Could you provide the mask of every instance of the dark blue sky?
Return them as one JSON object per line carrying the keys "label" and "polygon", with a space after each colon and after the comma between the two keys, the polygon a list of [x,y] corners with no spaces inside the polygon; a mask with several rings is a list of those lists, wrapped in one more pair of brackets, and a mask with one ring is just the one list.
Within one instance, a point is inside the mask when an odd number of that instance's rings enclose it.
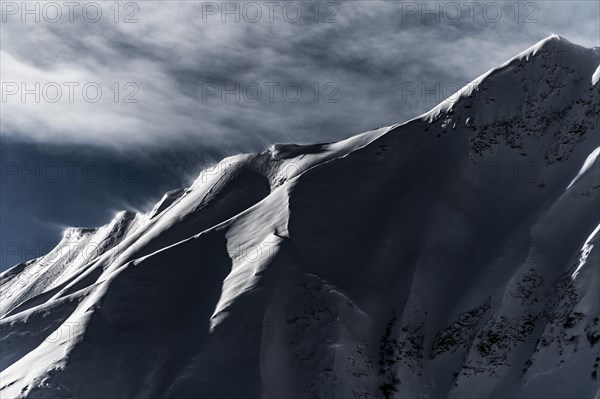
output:
{"label": "dark blue sky", "polygon": [[272,10],[264,3],[229,3],[228,14],[220,2],[121,2],[117,11],[111,2],[95,2],[83,12],[84,2],[69,21],[68,9],[56,10],[41,7],[38,15],[24,15],[19,3],[2,8],[1,41],[1,67],[2,78],[1,127],[2,186],[0,196],[2,269],[46,252],[59,239],[65,226],[97,226],[108,222],[119,209],[147,210],[166,191],[189,183],[204,164],[234,153],[260,151],[276,142],[308,143],[338,140],[366,130],[403,121],[424,112],[478,76],[554,32],[587,47],[598,46],[600,10],[597,1],[487,2],[469,8],[468,2],[427,2],[360,1],[322,2],[316,10],[313,2],[276,2]]}

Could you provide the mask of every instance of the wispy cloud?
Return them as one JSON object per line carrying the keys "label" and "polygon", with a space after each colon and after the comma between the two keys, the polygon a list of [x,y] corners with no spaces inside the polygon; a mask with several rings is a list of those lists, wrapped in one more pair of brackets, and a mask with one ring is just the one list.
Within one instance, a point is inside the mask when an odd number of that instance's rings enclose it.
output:
{"label": "wispy cloud", "polygon": [[[47,21],[55,15],[39,3],[40,21],[35,23],[31,14],[23,24],[23,9],[4,8],[2,31],[2,64],[3,98],[2,135],[40,142],[59,142],[128,149],[184,145],[245,152],[279,141],[307,142],[332,140],[382,125],[403,121],[434,106],[452,86],[463,84],[553,31],[581,44],[591,46],[598,37],[598,4],[594,2],[530,2],[530,6],[488,2],[469,10],[467,3],[454,2],[459,8],[448,7],[448,3],[369,1],[323,2],[316,11],[312,2],[278,2],[273,7],[258,1],[254,10],[245,3],[181,2],[147,2],[119,3],[119,12],[116,16],[113,3],[80,3],[70,23],[66,7],[58,23]],[[436,95],[403,96],[403,85],[415,82],[440,92]],[[93,19],[97,8],[103,10],[98,22],[87,22],[81,11],[86,4],[96,4],[88,9],[87,20]],[[22,98],[23,88],[40,92],[39,103],[31,93]],[[54,101],[57,86],[63,90],[59,101]],[[302,17],[296,21],[295,9],[302,9]],[[103,94],[95,103],[98,87]],[[256,10],[263,14],[256,22]],[[127,17],[138,22],[125,23]],[[224,9],[239,11],[227,14]]]}

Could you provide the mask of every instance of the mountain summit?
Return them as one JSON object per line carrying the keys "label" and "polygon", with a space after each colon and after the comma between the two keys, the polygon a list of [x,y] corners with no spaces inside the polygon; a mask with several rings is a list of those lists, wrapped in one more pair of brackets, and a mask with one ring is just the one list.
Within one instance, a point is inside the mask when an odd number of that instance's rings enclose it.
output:
{"label": "mountain summit", "polygon": [[600,398],[599,182],[600,50],[581,47],[553,35],[477,79],[426,114],[405,123],[370,131],[336,143],[312,145],[275,145],[263,153],[231,156],[202,172],[190,187],[169,192],[147,213],[121,212],[108,224],[96,229],[67,229],[61,242],[46,256],[17,265],[0,275],[0,322],[2,346],[0,396],[10,398],[332,398]]}

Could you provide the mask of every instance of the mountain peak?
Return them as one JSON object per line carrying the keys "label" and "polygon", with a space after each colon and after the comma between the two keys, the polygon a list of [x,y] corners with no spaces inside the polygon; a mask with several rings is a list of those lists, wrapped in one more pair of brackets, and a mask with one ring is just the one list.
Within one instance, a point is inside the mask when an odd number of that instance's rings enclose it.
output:
{"label": "mountain peak", "polygon": [[[521,96],[537,96],[542,89],[539,87],[542,81],[546,84],[552,82],[551,86],[575,87],[579,90],[580,82],[585,81],[588,86],[591,80],[592,86],[598,80],[594,78],[600,62],[600,53],[592,49],[577,45],[554,33],[545,38],[496,67],[489,70],[460,89],[429,111],[416,118],[432,122],[442,115],[452,111],[458,103],[469,97],[476,96],[480,89],[487,84],[498,98],[494,99],[493,103],[504,102],[515,103],[514,98]],[[504,90],[503,96],[498,96],[497,90]],[[521,90],[523,85],[529,85],[525,90]],[[508,97],[506,91],[513,90]],[[558,73],[557,69],[560,69],[563,73]],[[531,62],[535,58],[536,62]]]}
{"label": "mountain peak", "polygon": [[534,56],[543,50],[553,51],[560,50],[567,50],[571,49],[574,50],[582,47],[571,42],[565,38],[556,34],[551,34],[537,43],[520,53],[503,64],[504,65],[508,64],[516,59],[520,59],[524,58],[528,60],[530,56]]}

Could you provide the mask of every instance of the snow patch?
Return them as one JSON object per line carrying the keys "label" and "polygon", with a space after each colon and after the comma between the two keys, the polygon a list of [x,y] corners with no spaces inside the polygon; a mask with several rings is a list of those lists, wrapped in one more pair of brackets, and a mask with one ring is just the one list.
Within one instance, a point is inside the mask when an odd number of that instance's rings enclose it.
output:
{"label": "snow patch", "polygon": [[581,269],[586,263],[588,257],[590,253],[593,248],[593,244],[591,242],[600,230],[600,223],[598,225],[586,240],[584,245],[581,250],[581,254],[579,259],[579,263],[576,269],[573,273],[571,277],[575,279],[579,273]]}
{"label": "snow patch", "polygon": [[600,79],[600,64],[596,69],[592,76],[592,85],[595,85]]}
{"label": "snow patch", "polygon": [[594,164],[600,153],[600,146],[593,150],[592,153],[586,159],[577,175],[571,182],[567,187],[566,190],[568,190],[587,172],[592,166]]}

